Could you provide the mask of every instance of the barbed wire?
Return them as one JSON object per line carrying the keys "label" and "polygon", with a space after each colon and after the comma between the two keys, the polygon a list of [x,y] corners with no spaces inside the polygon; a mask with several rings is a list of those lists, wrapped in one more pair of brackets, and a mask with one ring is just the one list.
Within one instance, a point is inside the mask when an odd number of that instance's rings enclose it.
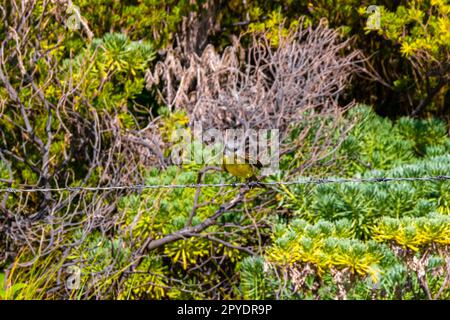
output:
{"label": "barbed wire", "polygon": [[69,187],[42,188],[38,187],[32,188],[0,188],[0,193],[21,193],[44,192],[84,191],[113,191],[134,190],[139,191],[147,189],[169,189],[192,188],[225,187],[258,187],[265,186],[288,185],[319,184],[363,183],[397,182],[404,181],[441,181],[450,180],[450,176],[442,175],[437,176],[415,177],[383,177],[361,178],[301,178],[297,180],[287,181],[272,181],[268,182],[256,181],[221,183],[215,183],[169,184],[143,184],[111,186],[102,186],[91,187],[87,186]]}

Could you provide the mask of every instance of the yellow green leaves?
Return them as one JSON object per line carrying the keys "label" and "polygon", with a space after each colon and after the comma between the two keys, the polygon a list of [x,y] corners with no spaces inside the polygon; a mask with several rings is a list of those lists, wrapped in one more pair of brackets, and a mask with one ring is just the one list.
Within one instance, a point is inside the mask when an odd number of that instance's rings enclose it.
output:
{"label": "yellow green leaves", "polygon": [[381,251],[372,243],[366,243],[356,240],[349,240],[345,239],[338,242],[336,246],[337,249],[332,264],[342,268],[349,268],[353,273],[357,273],[361,276],[370,275],[373,280],[378,269],[377,265],[382,259]]}
{"label": "yellow green leaves", "polygon": [[264,299],[273,296],[274,292],[268,286],[268,279],[266,270],[267,264],[262,257],[249,257],[244,259],[243,259],[238,268],[240,272],[242,281],[240,285],[243,292],[243,299]]}
{"label": "yellow green leaves", "polygon": [[185,271],[189,265],[195,265],[199,258],[206,256],[210,251],[210,243],[207,241],[203,241],[195,238],[191,238],[184,241],[179,241],[170,246],[166,246],[164,250],[167,255],[171,258],[174,263],[180,263]]}
{"label": "yellow green leaves", "polygon": [[144,259],[137,269],[130,273],[126,280],[118,297],[118,299],[124,299],[124,300],[144,298],[151,299],[164,299],[169,293],[169,287],[168,278],[164,275],[167,271],[160,258],[150,255]]}
{"label": "yellow green leaves", "polygon": [[160,131],[164,141],[169,142],[178,142],[176,138],[181,138],[179,139],[185,138],[181,136],[177,137],[177,129],[185,129],[182,131],[190,134],[190,128],[187,126],[189,122],[189,118],[186,113],[186,112],[182,110],[178,110],[173,112],[169,112],[168,108],[161,108],[160,112],[162,115],[162,119],[160,127]]}
{"label": "yellow green leaves", "polygon": [[286,265],[291,265],[297,263],[309,263],[315,265],[320,274],[332,268],[347,269],[351,270],[354,274],[358,274],[362,276],[369,275],[374,279],[377,277],[378,271],[377,265],[382,258],[382,254],[374,242],[365,243],[359,240],[351,239],[353,235],[352,225],[347,220],[343,220],[332,223],[324,221],[320,221],[316,224],[312,225],[303,220],[298,219],[293,221],[289,226],[278,225],[274,231],[274,242],[273,246],[267,249],[266,257],[268,261],[281,266]]}
{"label": "yellow green leaves", "polygon": [[373,237],[376,241],[383,242],[390,242],[392,241],[402,246],[407,247],[415,251],[434,244],[446,245],[450,245],[450,216],[446,215],[439,215],[435,214],[426,217],[414,218],[407,217],[398,219],[390,218],[383,218],[377,225],[373,227]]}
{"label": "yellow green leaves", "polygon": [[[331,166],[322,169],[331,171],[324,176],[330,177],[334,173],[339,176],[360,177],[419,177],[447,175],[450,164],[450,141],[447,136],[447,129],[444,122],[430,119],[424,120],[401,118],[395,122],[381,118],[365,107],[361,106],[352,110],[348,116],[362,118],[349,133],[338,151],[341,159],[335,168]],[[382,216],[395,218],[408,216],[419,217],[435,212],[446,214],[450,211],[450,183],[442,181],[422,181],[418,182],[402,181],[403,182],[364,184],[356,183],[277,187],[276,199],[278,207],[288,211],[291,215],[306,219],[311,223],[315,223],[321,219],[334,222],[344,218],[352,222],[357,237],[368,239],[371,235],[371,229]]]}
{"label": "yellow green leaves", "polygon": [[[267,32],[269,38],[272,46],[276,47],[279,43],[282,37],[286,37],[289,32],[289,29],[283,26],[284,18],[280,10],[276,10],[269,13],[268,19],[263,22],[257,23],[253,23],[249,25],[249,32]],[[295,24],[291,25],[294,26]]]}
{"label": "yellow green leaves", "polygon": [[410,56],[414,54],[416,50],[416,47],[405,41],[401,45],[401,53],[405,56]]}
{"label": "yellow green leaves", "polygon": [[134,119],[130,114],[126,113],[120,113],[118,116],[119,124],[121,128],[126,129],[131,129],[133,128],[135,124],[135,120]]}
{"label": "yellow green leaves", "polygon": [[[68,78],[73,79],[80,91],[80,95],[92,105],[99,110],[105,109],[109,111],[122,108],[128,105],[130,100],[133,99],[143,91],[144,87],[144,73],[149,64],[155,57],[155,53],[151,44],[145,41],[133,42],[126,35],[118,33],[107,33],[100,39],[94,39],[90,45],[81,50],[77,56],[64,62],[62,67],[63,71],[61,81],[66,82]],[[132,124],[125,123],[125,128]],[[86,109],[85,102],[82,107]],[[121,111],[126,113],[126,110]]]}
{"label": "yellow green leaves", "polygon": [[17,299],[20,291],[24,288],[26,288],[27,284],[25,283],[16,283],[11,285],[6,281],[4,273],[0,273],[0,300],[12,300]]}
{"label": "yellow green leaves", "polygon": [[[150,189],[143,191],[140,196],[131,195],[121,199],[120,209],[126,221],[122,226],[123,232],[130,235],[130,239],[143,244],[148,238],[158,239],[185,228],[193,209],[196,188],[180,188],[178,189]],[[222,254],[231,259],[237,259],[240,253],[217,242],[212,245],[211,241],[199,235],[198,236],[177,241],[165,246],[163,252],[171,260],[174,265],[179,266],[184,270],[194,265],[205,256],[212,254]],[[220,204],[230,199],[237,191],[221,194],[218,187],[204,188],[199,196],[195,214],[192,220],[192,225],[197,225],[215,213]],[[146,180],[146,185],[192,184],[196,182],[198,173],[173,166],[161,171],[151,170]],[[205,183],[218,183],[221,178],[221,173],[210,173],[205,176]],[[217,226],[212,226],[207,230],[210,235],[219,230]],[[233,245],[233,239],[227,240]],[[216,238],[221,238],[220,234]]]}
{"label": "yellow green leaves", "polygon": [[435,59],[439,59],[445,56],[445,48],[449,48],[449,41],[450,22],[448,14],[450,11],[450,3],[442,1],[432,1],[430,6],[423,4],[412,2],[406,6],[399,6],[395,12],[389,12],[383,8],[381,15],[381,26],[380,33],[397,42],[401,45],[401,51],[404,56],[410,57],[422,51],[432,55]]}
{"label": "yellow green leaves", "polygon": [[423,253],[425,249],[439,246],[443,249],[437,252],[444,252],[450,243],[450,216],[433,214],[432,215],[416,218],[407,217],[403,218],[391,218],[385,217],[377,221],[371,229],[369,240],[364,241],[354,238],[351,224],[347,220],[338,221],[333,223],[322,221],[312,224],[300,219],[295,219],[287,225],[281,224],[276,225],[273,230],[273,244],[266,249],[266,253],[263,257],[266,262],[280,271],[308,266],[312,266],[320,277],[327,277],[327,274],[334,274],[337,270],[348,271],[354,276],[358,276],[362,279],[370,279],[372,285],[378,285],[383,281],[383,285],[391,286],[393,272],[400,267],[398,258],[402,258],[402,254],[396,256],[385,244],[399,246]]}

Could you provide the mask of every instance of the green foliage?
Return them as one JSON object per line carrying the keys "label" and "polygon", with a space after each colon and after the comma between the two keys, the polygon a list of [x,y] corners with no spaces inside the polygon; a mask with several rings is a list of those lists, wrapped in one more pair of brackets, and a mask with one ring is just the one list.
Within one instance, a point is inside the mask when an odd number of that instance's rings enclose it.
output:
{"label": "green foliage", "polygon": [[294,220],[287,226],[283,225],[274,227],[275,231],[274,234],[273,247],[268,249],[266,253],[269,261],[274,262],[279,265],[299,263],[311,263],[317,268],[319,276],[324,271],[331,268],[348,269],[354,274],[364,275],[369,274],[372,278],[374,282],[378,282],[377,265],[382,258],[382,253],[373,242],[364,243],[355,239],[350,239],[353,233],[351,223],[347,220],[338,221],[334,224],[324,221],[318,221],[315,225],[311,225],[303,220]]}
{"label": "green foliage", "polygon": [[[417,218],[381,218],[373,228],[373,238],[367,241],[355,240],[351,224],[345,219],[333,223],[322,220],[315,224],[311,224],[301,219],[294,219],[288,224],[279,224],[273,227],[273,245],[267,248],[264,257],[245,258],[240,266],[241,274],[241,289],[243,296],[255,299],[264,299],[273,298],[277,293],[279,298],[290,299],[332,299],[339,298],[362,299],[399,299],[424,298],[425,293],[419,289],[423,286],[421,272],[415,268],[419,266],[428,278],[427,285],[432,294],[444,299],[450,292],[443,284],[446,250],[448,250],[449,232],[449,216],[433,215],[429,217]],[[429,249],[436,245],[440,246],[436,254],[428,255]],[[425,266],[417,265],[419,259],[426,261]],[[389,247],[377,242],[391,243]],[[403,249],[398,249],[395,245],[400,245]]]}
{"label": "green foliage", "polygon": [[[416,73],[413,79],[417,89],[416,93],[422,100],[415,111],[419,112],[426,106],[425,102],[430,103],[434,101],[434,110],[442,112],[445,107],[445,96],[448,91],[449,64],[450,44],[450,2],[446,0],[434,0],[430,1],[410,1],[406,4],[398,6],[394,12],[381,8],[380,16],[382,28],[377,32],[401,47],[400,51],[402,55],[410,60],[414,67]],[[393,83],[398,86],[402,86],[406,79]]]}
{"label": "green foliage", "polygon": [[[432,175],[447,175],[450,165],[449,148],[449,139],[445,136],[446,129],[444,123],[433,120],[414,120],[406,118],[401,119],[394,124],[390,121],[377,116],[367,108],[361,107],[350,112],[349,117],[362,116],[360,121],[351,131],[338,152],[341,156],[335,171],[339,176],[380,177],[424,177]],[[296,185],[286,189],[280,188],[279,205],[292,210],[294,214],[312,221],[323,219],[334,221],[344,218],[351,220],[355,225],[357,235],[365,237],[370,233],[370,225],[380,217],[423,216],[433,212],[448,213],[449,182],[421,182],[406,182],[363,184],[353,183],[320,185],[312,190],[306,185]]]}
{"label": "green foliage", "polygon": [[267,264],[262,257],[247,257],[242,260],[237,268],[240,272],[240,290],[242,291],[242,295],[244,299],[258,300],[263,299],[273,298],[277,283],[275,281],[271,287],[269,281],[274,281],[267,276],[268,271],[266,270]]}
{"label": "green foliage", "polygon": [[[41,252],[33,253],[25,249],[19,255],[11,266],[7,273],[0,273],[0,299],[11,300],[49,299],[53,297],[49,290],[57,284],[58,280],[58,274],[65,260],[57,252],[47,256],[39,256]],[[18,264],[25,263],[31,264],[29,268],[23,268]]]}
{"label": "green foliage", "polygon": [[430,244],[446,245],[450,244],[450,216],[433,214],[429,216],[416,218],[407,217],[395,219],[396,218],[383,217],[377,225],[373,229],[373,236],[377,241],[384,242],[394,241],[399,244],[417,251],[422,247],[432,245]]}
{"label": "green foliage", "polygon": [[403,117],[396,123],[399,130],[401,137],[407,141],[411,141],[414,145],[414,152],[421,156],[431,153],[434,155],[444,154],[449,152],[449,141],[447,131],[447,127],[444,122],[436,119],[415,120],[407,117]]}
{"label": "green foliage", "polygon": [[361,119],[349,133],[347,138],[343,142],[339,152],[347,160],[339,164],[339,174],[342,174],[342,169],[349,174],[361,173],[371,169],[389,169],[404,163],[410,162],[417,156],[424,156],[428,150],[434,150],[434,155],[443,155],[449,152],[449,140],[447,136],[447,131],[445,123],[436,119],[420,120],[404,117],[395,122],[390,120],[376,115],[371,109],[366,106],[361,105],[349,111],[349,117],[357,117]]}
{"label": "green foliage", "polygon": [[[355,45],[372,58],[372,63],[384,79],[392,85],[392,89],[371,84],[357,87],[353,94],[359,97],[359,101],[380,101],[384,105],[377,107],[385,114],[403,114],[412,110],[423,104],[422,109],[431,104],[427,111],[436,113],[445,112],[446,96],[448,89],[448,61],[450,38],[450,24],[449,20],[450,4],[447,0],[425,1],[379,1],[375,3],[368,1],[342,0],[336,1],[325,0],[316,1],[286,1],[255,1],[240,10],[241,20],[248,14],[251,22],[248,26],[248,30],[253,31],[267,30],[276,43],[281,23],[287,18],[288,24],[293,23],[302,15],[306,16],[305,24],[316,24],[322,19],[326,19],[331,27],[340,29],[344,35],[355,37]],[[367,9],[371,5],[377,5],[379,10],[380,28],[373,30],[368,28],[367,22],[375,16]],[[378,92],[378,97],[373,96],[373,92]]]}
{"label": "green foliage", "polygon": [[386,10],[381,10],[381,21],[383,28],[379,31],[390,39],[401,45],[401,51],[405,56],[410,57],[421,51],[424,52],[434,59],[441,60],[446,59],[450,48],[450,32],[449,34],[450,22],[449,18],[450,10],[450,4],[445,0],[434,0],[430,1],[410,1],[407,6],[402,5],[398,6],[395,12],[390,12]]}
{"label": "green foliage", "polygon": [[[238,0],[232,1],[177,1],[169,0],[161,1],[147,0],[135,2],[97,1],[88,1],[82,0],[75,3],[97,37],[101,37],[108,32],[120,32],[128,35],[131,39],[152,41],[157,49],[174,44],[175,34],[182,31],[183,18],[195,11],[197,15],[191,23],[200,27],[200,36],[193,29],[188,41],[209,41],[220,47],[227,45],[233,35],[263,31],[267,33],[271,42],[276,46],[280,33],[285,34],[288,28],[297,24],[300,17],[304,17],[303,23],[307,26],[317,24],[324,19],[332,27],[341,30],[344,36],[355,38],[355,46],[370,56],[375,69],[391,87],[379,84],[366,82],[351,92],[362,102],[370,103],[379,102],[383,104],[377,108],[385,114],[404,114],[411,111],[425,99],[426,104],[434,103],[434,107],[427,110],[435,113],[444,112],[445,96],[448,91],[448,85],[441,84],[448,76],[448,65],[449,23],[448,15],[449,5],[448,0],[424,1],[379,1],[375,4],[371,1],[341,0],[300,1],[284,0],[272,1],[262,0],[242,2]],[[367,22],[373,14],[367,9],[371,5],[377,5],[380,13],[380,28],[376,30],[368,29]],[[68,47],[79,48],[82,44],[81,39],[73,39]],[[422,59],[426,56],[419,69],[416,57]],[[432,89],[439,86],[438,94]],[[434,66],[443,64],[442,69]],[[281,27],[285,21],[287,27]]]}
{"label": "green foliage", "polygon": [[[242,265],[241,288],[243,296],[271,299],[276,292],[278,297],[307,299],[311,298],[332,299],[338,298],[369,299],[377,298],[398,299],[425,298],[423,271],[427,276],[426,284],[431,295],[444,299],[450,291],[443,287],[445,259],[448,253],[450,184],[446,181],[412,181],[396,182],[327,184],[314,186],[306,185],[281,186],[276,197],[279,209],[288,210],[272,228],[272,245],[266,249],[264,255],[247,261]],[[449,146],[450,139],[446,135],[447,128],[444,123],[436,120],[417,120],[402,118],[395,122],[379,117],[363,105],[352,110],[347,116],[360,119],[350,132],[338,151],[340,161],[336,170],[340,176],[352,176],[368,178],[383,177],[421,177],[447,175],[450,167]],[[276,288],[287,288],[282,292]]]}
{"label": "green foliage", "polygon": [[[118,118],[124,128],[133,128],[135,124],[132,116],[128,113],[127,106],[131,105],[130,101],[142,92],[144,88],[144,73],[150,61],[154,59],[154,52],[150,43],[146,42],[132,42],[123,34],[114,33],[105,35],[102,39],[96,39],[86,48],[81,50],[80,54],[73,59],[68,59],[63,62],[62,82],[79,81],[83,96],[95,109],[110,111],[119,108],[123,109]],[[81,98],[75,106],[76,111],[87,107]],[[88,66],[85,60],[90,59]],[[86,66],[89,70],[86,76]]]}
{"label": "green foliage", "polygon": [[343,142],[339,152],[342,156],[348,158],[344,166],[341,161],[339,171],[345,170],[352,174],[365,171],[372,168],[383,169],[387,169],[393,167],[394,165],[406,162],[413,158],[412,150],[414,142],[414,137],[409,137],[412,139],[404,139],[405,131],[399,125],[395,125],[388,119],[382,118],[376,115],[371,109],[364,106],[359,106],[349,111],[349,117],[358,117],[361,119],[350,132],[348,136]]}
{"label": "green foliage", "polygon": [[105,33],[113,31],[127,34],[131,39],[135,40],[148,39],[155,43],[158,48],[168,45],[173,39],[174,33],[179,30],[182,19],[192,11],[197,11],[204,1],[196,1],[194,2],[186,0],[179,1],[167,0],[162,1],[158,0],[129,1],[97,0],[92,1],[80,0],[73,3],[80,7],[80,12],[86,19],[97,37],[102,37]]}
{"label": "green foliage", "polygon": [[[145,190],[141,195],[129,196],[120,200],[119,211],[126,217],[120,228],[124,234],[129,234],[131,238],[125,238],[138,246],[150,238],[158,239],[183,229],[187,224],[193,208],[196,189],[192,188]],[[209,274],[204,273],[200,267],[197,271],[188,271],[196,266],[206,264],[211,255],[221,257],[233,265],[242,258],[242,253],[238,250],[225,245],[219,242],[211,242],[207,238],[193,237],[168,244],[158,251],[154,259],[159,259],[160,255],[166,258],[157,263],[158,272],[160,281],[164,281],[164,277],[171,276],[175,278],[184,277],[189,274],[190,284],[176,283],[163,290],[157,286],[149,297],[168,297],[172,298],[193,297],[191,293],[186,296],[185,290],[195,285],[206,286],[215,286],[223,276],[219,269]],[[198,200],[198,207],[192,221],[194,227],[212,215],[218,210],[221,203],[230,199],[236,194],[237,190],[223,194],[219,193],[219,187],[203,188]],[[175,167],[170,167],[163,171],[152,170],[146,180],[146,185],[175,184],[192,184],[196,182],[198,172],[187,169],[182,169]],[[225,214],[219,221],[219,225],[210,226],[206,232],[233,245],[239,246],[242,242],[238,234],[230,237],[222,238],[221,231],[226,230],[219,226],[224,223],[234,223],[245,224],[245,215],[237,213],[235,214]],[[152,290],[152,285],[146,285],[139,289],[142,282],[136,282],[136,279],[144,279],[155,275],[142,275],[138,274],[127,280],[130,290],[127,296],[136,298],[142,295],[142,291]],[[208,173],[205,177],[204,183],[214,184],[224,181],[222,173]],[[146,258],[138,267],[137,271],[143,271],[156,264],[148,262]]]}
{"label": "green foliage", "polygon": [[24,283],[16,283],[10,286],[7,286],[5,275],[4,273],[0,273],[0,300],[13,300],[18,298],[18,293],[27,285]]}
{"label": "green foliage", "polygon": [[162,299],[170,296],[176,298],[177,291],[174,295],[172,292],[166,293],[166,288],[170,285],[166,276],[167,272],[167,268],[160,257],[148,256],[142,262],[137,269],[134,270],[131,275],[128,276],[123,286],[123,290],[118,298],[127,300],[132,299]]}
{"label": "green foliage", "polygon": [[[343,299],[450,299],[450,288],[443,286],[449,270],[450,230],[450,183],[446,181],[427,181],[426,176],[450,175],[450,141],[446,124],[441,120],[403,117],[394,121],[378,116],[370,107],[359,105],[348,112],[346,119],[329,118],[316,124],[300,123],[286,142],[296,142],[304,128],[311,128],[309,138],[281,158],[282,173],[266,180],[302,178],[286,173],[309,161],[317,144],[314,133],[323,130],[332,141],[323,152],[336,147],[336,151],[303,172],[306,176],[361,178],[390,177],[424,177],[422,181],[273,186],[249,190],[240,204],[224,213],[210,226],[198,234],[192,233],[152,250],[147,250],[149,242],[175,234],[189,226],[196,227],[211,217],[240,192],[239,188],[149,188],[130,193],[115,193],[104,197],[91,193],[72,197],[66,192],[46,198],[41,194],[30,193],[25,200],[16,194],[0,195],[0,251],[14,254],[14,261],[1,261],[9,272],[0,273],[0,299],[102,298],[107,299]],[[145,71],[157,60],[156,51],[175,44],[175,33],[182,31],[182,20],[194,11],[201,27],[208,19],[215,21],[210,31],[200,27],[201,37],[221,48],[232,40],[232,36],[244,32],[244,40],[255,32],[266,32],[272,45],[300,21],[307,27],[325,19],[346,37],[355,36],[354,45],[370,56],[375,68],[391,86],[357,84],[343,99],[384,102],[376,108],[386,114],[402,114],[423,103],[426,111],[440,114],[448,102],[448,59],[450,47],[449,4],[447,0],[380,2],[381,29],[367,30],[367,1],[344,0],[296,1],[214,1],[215,5],[203,6],[207,1],[171,0],[113,1],[75,1],[95,36],[92,41],[85,42],[82,31],[64,29],[64,9],[37,1],[27,25],[27,41],[22,42],[13,37],[4,43],[2,70],[5,76],[0,87],[0,188],[29,186],[98,185],[113,180],[99,159],[125,166],[130,154],[108,147],[114,145],[115,131],[126,134],[148,126],[151,115],[159,114],[156,130],[163,143],[162,153],[167,159],[176,148],[172,135],[180,128],[191,134],[187,115],[158,104],[152,92],[145,91]],[[197,184],[202,165],[169,166],[163,160],[159,168],[132,167],[147,185]],[[81,287],[68,292],[61,282],[67,265],[80,267]],[[4,247],[12,242],[8,233],[22,222],[24,243],[13,252]],[[57,203],[46,220],[27,220],[29,215],[40,210],[43,203],[52,200]],[[221,171],[208,171],[202,178],[203,183],[227,183],[231,177]],[[23,21],[16,16],[8,17],[8,6],[0,32],[2,39],[12,34],[13,21]],[[86,203],[113,208],[105,215],[84,211]],[[102,144],[97,160],[92,160],[92,144]],[[349,130],[343,142],[335,130]],[[188,152],[199,146],[199,141],[191,141]],[[42,26],[39,21],[41,13],[49,11]],[[75,212],[66,225],[61,222],[71,212]],[[93,139],[93,123],[99,136]],[[9,86],[18,93],[14,98]]]}

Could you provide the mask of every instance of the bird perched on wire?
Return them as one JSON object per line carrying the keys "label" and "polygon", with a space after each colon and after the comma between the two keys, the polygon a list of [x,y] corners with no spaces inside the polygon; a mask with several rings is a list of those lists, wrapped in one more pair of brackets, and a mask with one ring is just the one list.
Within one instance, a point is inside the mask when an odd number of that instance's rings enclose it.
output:
{"label": "bird perched on wire", "polygon": [[263,167],[260,161],[251,157],[248,152],[240,152],[236,150],[232,151],[226,148],[225,148],[223,157],[223,161],[222,166],[224,170],[232,175],[248,181],[257,181],[260,170]]}

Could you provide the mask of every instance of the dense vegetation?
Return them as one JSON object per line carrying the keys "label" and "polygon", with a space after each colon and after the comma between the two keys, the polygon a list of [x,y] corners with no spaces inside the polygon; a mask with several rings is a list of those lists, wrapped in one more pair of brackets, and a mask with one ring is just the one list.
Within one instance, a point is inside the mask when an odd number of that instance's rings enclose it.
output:
{"label": "dense vegetation", "polygon": [[[0,5],[0,163],[0,299],[210,299],[450,299],[450,181],[443,178],[450,175],[450,88],[450,1],[378,1],[376,16],[366,10],[371,1],[299,1],[145,0],[133,1],[1,0]],[[310,178],[424,178],[420,180],[332,183],[219,186],[241,181],[219,168],[197,163],[176,164],[171,156],[179,146],[171,138],[180,130],[191,134],[195,120],[206,128],[280,129],[280,172],[259,179],[263,182],[289,182]],[[205,142],[194,138],[189,148],[205,147]],[[155,188],[159,185],[194,185],[186,188]],[[37,192],[18,191],[32,188],[43,188]],[[194,187],[198,182],[217,186]],[[368,28],[368,19],[380,27]],[[147,185],[130,189],[116,186]],[[51,188],[68,187],[61,192]]]}

